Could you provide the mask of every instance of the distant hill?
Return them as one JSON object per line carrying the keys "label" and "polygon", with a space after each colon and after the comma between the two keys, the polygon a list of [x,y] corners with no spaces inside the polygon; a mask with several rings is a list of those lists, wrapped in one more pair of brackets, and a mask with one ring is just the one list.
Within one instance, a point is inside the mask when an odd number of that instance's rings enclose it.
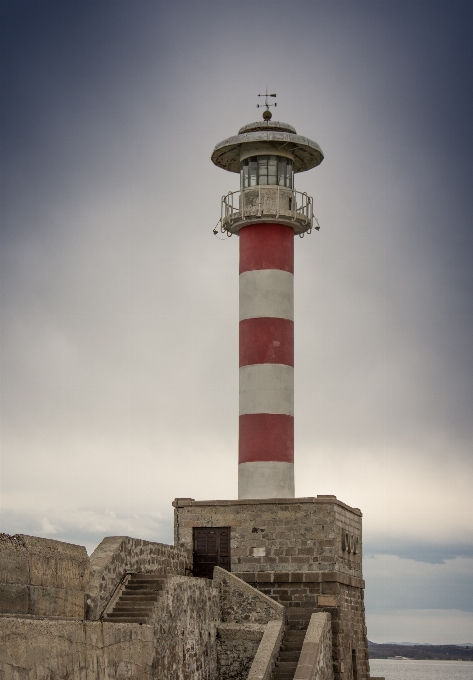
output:
{"label": "distant hill", "polygon": [[[409,642],[388,642],[390,641],[383,643],[377,643],[380,644],[393,645],[412,646],[416,645],[425,646],[432,646],[432,643]],[[459,647],[473,647],[473,643],[471,642],[469,643],[458,643],[452,646]],[[371,643],[374,644],[378,644],[376,643]]]}
{"label": "distant hill", "polygon": [[371,659],[384,659],[398,656],[421,660],[456,660],[473,661],[473,645],[434,645],[426,644],[420,645],[413,643],[387,643],[379,644],[368,641],[369,655]]}

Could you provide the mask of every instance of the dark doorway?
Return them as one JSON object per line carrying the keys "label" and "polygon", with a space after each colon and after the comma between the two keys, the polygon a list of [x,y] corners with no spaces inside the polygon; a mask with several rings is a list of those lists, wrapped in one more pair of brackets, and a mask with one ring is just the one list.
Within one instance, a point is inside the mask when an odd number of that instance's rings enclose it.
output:
{"label": "dark doorway", "polygon": [[353,680],[357,680],[358,677],[357,670],[356,649],[352,649],[352,672]]}
{"label": "dark doorway", "polygon": [[218,566],[229,571],[230,571],[230,527],[195,527],[194,532],[193,571],[194,576],[212,579],[214,566]]}

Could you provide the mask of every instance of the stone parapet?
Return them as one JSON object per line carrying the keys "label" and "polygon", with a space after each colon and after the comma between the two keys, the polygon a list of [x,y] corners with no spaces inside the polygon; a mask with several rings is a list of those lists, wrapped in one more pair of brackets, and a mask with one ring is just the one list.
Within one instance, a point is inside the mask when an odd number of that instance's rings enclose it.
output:
{"label": "stone parapet", "polygon": [[97,680],[121,680],[129,677],[135,680],[152,680],[153,644],[153,631],[151,626],[136,624],[118,624],[84,621],[32,619],[12,617],[0,617],[0,677],[12,680],[46,680],[52,678],[93,678]]}
{"label": "stone parapet", "polygon": [[77,618],[84,618],[84,601],[89,579],[89,560],[85,547],[54,540],[24,535],[14,535],[0,534],[0,613],[39,616],[57,616]]}
{"label": "stone parapet", "polygon": [[248,674],[248,680],[270,680],[281,645],[284,629],[284,624],[283,620],[275,620],[268,623]]}
{"label": "stone parapet", "polygon": [[332,647],[331,618],[329,614],[325,613],[314,613],[311,617],[306,633],[299,660],[293,680],[333,680]]}

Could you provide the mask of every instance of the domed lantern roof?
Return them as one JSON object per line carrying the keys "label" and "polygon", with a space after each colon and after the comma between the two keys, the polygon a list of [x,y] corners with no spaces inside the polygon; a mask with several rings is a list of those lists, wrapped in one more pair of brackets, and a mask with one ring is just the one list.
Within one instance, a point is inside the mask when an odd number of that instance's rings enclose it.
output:
{"label": "domed lantern roof", "polygon": [[241,159],[248,154],[248,149],[260,147],[265,148],[261,153],[267,153],[271,149],[272,153],[277,154],[281,151],[283,155],[289,154],[293,159],[294,173],[306,171],[318,166],[324,158],[323,152],[317,143],[306,137],[297,134],[295,128],[286,123],[267,119],[245,125],[239,131],[238,135],[230,137],[217,144],[214,149],[211,158],[214,164],[221,168],[231,172],[239,173]]}

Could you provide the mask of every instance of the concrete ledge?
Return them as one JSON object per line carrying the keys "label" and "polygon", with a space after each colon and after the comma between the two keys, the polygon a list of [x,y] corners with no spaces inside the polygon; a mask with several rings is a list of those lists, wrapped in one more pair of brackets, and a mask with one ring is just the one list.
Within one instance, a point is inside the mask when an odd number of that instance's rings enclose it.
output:
{"label": "concrete ledge", "polygon": [[284,630],[284,619],[270,621],[266,626],[266,629],[260,643],[248,675],[248,680],[270,680],[272,673],[280,648]]}
{"label": "concrete ledge", "polygon": [[255,499],[233,500],[211,500],[197,501],[187,498],[177,498],[172,502],[173,507],[178,508],[197,506],[228,506],[263,505],[267,504],[274,505],[314,504],[333,505],[337,505],[361,517],[362,513],[359,509],[349,506],[336,498],[336,496],[328,495],[322,495],[315,497],[291,498],[277,498]]}
{"label": "concrete ledge", "polygon": [[25,615],[73,617],[82,619],[84,615],[84,598],[89,576],[89,558],[84,547],[59,541],[20,534],[16,535],[0,534],[0,613]]}
{"label": "concrete ledge", "polygon": [[314,613],[311,617],[302,648],[298,664],[294,676],[294,680],[333,680],[331,620],[330,614],[324,613]]}
{"label": "concrete ledge", "polygon": [[365,587],[365,580],[338,572],[326,572],[322,571],[316,572],[287,572],[267,571],[265,572],[231,572],[236,576],[243,581],[248,583],[313,583],[334,582],[362,589]]}

